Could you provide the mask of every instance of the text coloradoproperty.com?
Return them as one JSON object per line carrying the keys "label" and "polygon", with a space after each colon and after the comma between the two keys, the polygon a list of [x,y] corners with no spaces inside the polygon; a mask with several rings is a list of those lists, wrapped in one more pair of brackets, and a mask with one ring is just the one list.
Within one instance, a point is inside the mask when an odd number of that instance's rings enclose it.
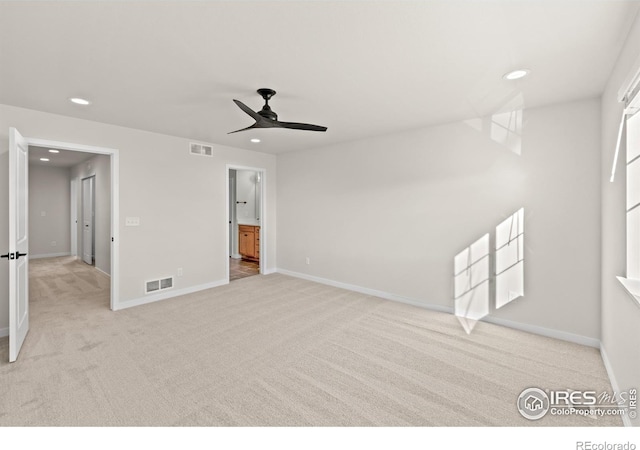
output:
{"label": "text coloradoproperty.com", "polygon": [[552,408],[549,410],[550,414],[555,415],[570,415],[593,416],[614,416],[623,415],[627,412],[625,410],[617,408],[592,408],[588,409],[583,407],[582,408],[568,407],[561,407],[559,408]]}

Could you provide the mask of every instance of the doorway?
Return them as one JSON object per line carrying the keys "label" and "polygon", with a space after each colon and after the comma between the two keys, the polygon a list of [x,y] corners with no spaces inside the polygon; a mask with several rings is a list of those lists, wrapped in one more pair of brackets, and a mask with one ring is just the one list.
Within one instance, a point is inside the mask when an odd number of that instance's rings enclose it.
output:
{"label": "doorway", "polygon": [[[50,256],[68,256],[82,260],[83,251],[82,213],[82,180],[92,177],[93,205],[93,268],[108,277],[109,292],[107,306],[112,310],[117,310],[119,306],[119,231],[118,227],[119,217],[119,154],[117,149],[32,138],[26,138],[30,150],[36,148],[48,153],[46,164],[57,163],[63,158],[67,161],[66,165],[69,175],[67,180],[69,205],[67,224],[71,241],[69,248],[65,251],[59,251]],[[32,161],[43,156],[31,151],[29,157]],[[39,218],[39,212],[30,207],[31,214]],[[49,153],[50,149],[59,153]],[[45,257],[50,252],[43,252]],[[68,162],[71,157],[72,163]],[[100,157],[101,163],[97,162]]]}
{"label": "doorway", "polygon": [[228,237],[228,280],[232,281],[264,273],[266,255],[264,242],[265,228],[264,212],[266,211],[265,204],[265,169],[239,166],[227,166],[227,211],[229,228]]}
{"label": "doorway", "polygon": [[[29,234],[30,260],[37,260],[57,258],[60,265],[74,260],[92,267],[108,279],[110,275],[111,247],[111,159],[109,155],[59,149],[52,145],[47,147],[29,145]],[[56,260],[38,262],[40,267],[46,262],[50,269]]]}

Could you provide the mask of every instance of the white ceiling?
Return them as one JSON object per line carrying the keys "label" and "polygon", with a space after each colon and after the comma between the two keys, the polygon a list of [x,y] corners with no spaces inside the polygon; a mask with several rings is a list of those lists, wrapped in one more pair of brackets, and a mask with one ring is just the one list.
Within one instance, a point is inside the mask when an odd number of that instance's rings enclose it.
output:
{"label": "white ceiling", "polygon": [[[173,135],[213,143],[274,153],[322,146],[493,113],[516,100],[525,108],[600,95],[640,4],[636,1],[588,0],[396,1],[339,1],[79,2],[0,2],[0,103]],[[329,127],[327,133],[274,129],[227,134],[254,122],[231,101],[237,98],[257,111],[263,102],[254,89],[270,87],[279,93],[269,102],[281,120],[313,123]],[[531,68],[531,76],[511,83],[500,78],[506,71],[521,67]],[[68,103],[68,97],[83,96],[94,102],[87,108]],[[262,138],[260,145],[248,142],[251,137]]]}
{"label": "white ceiling", "polygon": [[[29,164],[40,165],[47,167],[69,168],[81,163],[95,156],[95,154],[75,151],[59,150],[59,153],[50,153],[49,151],[50,147],[29,146]],[[41,161],[40,158],[48,158],[50,161]]]}

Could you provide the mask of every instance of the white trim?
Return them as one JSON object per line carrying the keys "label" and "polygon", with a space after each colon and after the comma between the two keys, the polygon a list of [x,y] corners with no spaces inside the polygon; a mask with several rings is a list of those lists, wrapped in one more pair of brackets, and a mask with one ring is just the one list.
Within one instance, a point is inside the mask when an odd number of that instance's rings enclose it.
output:
{"label": "white trim", "polygon": [[267,275],[276,273],[279,271],[276,269],[266,269],[262,275]]}
{"label": "white trim", "polygon": [[114,311],[156,302],[205,290],[225,285],[229,283],[229,279],[225,279],[181,289],[167,289],[167,292],[163,292],[155,294],[147,295],[144,297],[121,302],[118,303],[117,307]]}
{"label": "white trim", "polygon": [[636,306],[640,306],[640,280],[627,278],[619,276],[617,276],[618,281],[621,283],[625,291],[630,297],[633,301]]}
{"label": "white trim", "polygon": [[435,311],[453,314],[454,310],[452,307],[425,303],[419,299],[410,298],[386,292],[346,283],[323,278],[279,268],[275,272],[285,275],[303,279],[360,293],[411,305]]}
{"label": "white trim", "polygon": [[31,138],[27,138],[28,144],[31,145],[41,147],[52,147],[57,149],[98,154],[103,154],[110,155],[118,152],[117,149],[79,144],[62,142],[45,139]]}
{"label": "white trim", "polygon": [[[618,383],[612,366],[603,345],[600,345],[600,353],[607,373],[613,390],[615,392],[621,392],[620,388]],[[633,427],[631,420],[627,414],[621,414],[622,419],[625,427]]]}
{"label": "white trim", "polygon": [[103,275],[109,278],[111,278],[111,275],[107,273],[99,268],[94,266],[94,269]]}
{"label": "white trim", "polygon": [[615,149],[614,156],[611,173],[610,178],[610,182],[613,183],[615,179],[615,173],[617,165],[619,154],[620,146],[622,138],[624,126],[626,121],[627,109],[624,109],[623,111],[618,133],[616,146]]}
{"label": "white trim", "polygon": [[3,338],[9,336],[9,327],[4,327],[6,328],[0,328],[0,338]]}
{"label": "white trim", "polygon": [[239,254],[233,254],[232,256],[231,254],[231,258],[236,259],[240,259],[243,257]]}
{"label": "white trim", "polygon": [[28,145],[61,149],[65,150],[98,154],[110,155],[111,197],[111,273],[110,304],[111,310],[115,310],[119,309],[120,282],[119,275],[119,170],[119,153],[118,149],[54,141],[46,139],[26,138]]}
{"label": "white trim", "polygon": [[43,254],[32,255],[28,255],[30,260],[37,259],[51,258],[58,257],[71,256],[71,252],[65,252],[61,253]]}
{"label": "white trim", "polygon": [[[419,299],[411,298],[350,284],[278,268],[276,272],[286,275],[340,288],[373,296],[389,300],[403,303],[434,311],[453,314],[455,308],[446,306],[427,303]],[[520,323],[488,316],[481,319],[482,321],[518,330],[592,347],[599,348],[601,342],[597,339],[583,336],[557,330],[550,329],[534,325]]]}
{"label": "white trim", "polygon": [[556,339],[596,348],[600,348],[600,343],[599,339],[589,337],[558,330],[546,328],[536,325],[526,324],[489,316],[482,318],[482,321],[510,328]]}
{"label": "white trim", "polygon": [[117,150],[111,154],[111,164],[110,168],[111,174],[111,230],[112,235],[111,252],[111,265],[110,269],[111,281],[111,299],[110,306],[112,310],[118,309],[120,292],[119,288],[120,284],[119,269],[119,241],[119,200],[120,196],[119,189],[119,153]]}
{"label": "white trim", "polygon": [[618,92],[618,101],[621,102],[631,100],[627,97],[633,92],[640,82],[640,57],[639,57],[634,63],[627,77],[621,86],[620,90]]}

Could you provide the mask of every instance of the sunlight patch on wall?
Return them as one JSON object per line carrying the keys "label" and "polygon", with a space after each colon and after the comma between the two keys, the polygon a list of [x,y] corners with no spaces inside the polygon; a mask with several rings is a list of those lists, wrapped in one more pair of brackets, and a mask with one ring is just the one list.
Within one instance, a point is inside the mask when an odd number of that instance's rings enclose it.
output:
{"label": "sunlight patch on wall", "polygon": [[496,298],[496,310],[512,301],[524,295],[524,209],[522,208],[496,227],[495,256]]}
{"label": "sunlight patch on wall", "polygon": [[488,233],[463,250],[454,257],[454,313],[464,329],[469,335],[478,321],[524,295],[524,208],[521,208],[495,227],[495,252],[491,254],[490,247],[491,235]]}
{"label": "sunlight patch on wall", "polygon": [[490,247],[489,234],[486,234],[455,256],[454,261],[454,312],[465,329],[469,334],[477,321],[489,314],[489,277],[490,273],[489,258],[489,251]]}

